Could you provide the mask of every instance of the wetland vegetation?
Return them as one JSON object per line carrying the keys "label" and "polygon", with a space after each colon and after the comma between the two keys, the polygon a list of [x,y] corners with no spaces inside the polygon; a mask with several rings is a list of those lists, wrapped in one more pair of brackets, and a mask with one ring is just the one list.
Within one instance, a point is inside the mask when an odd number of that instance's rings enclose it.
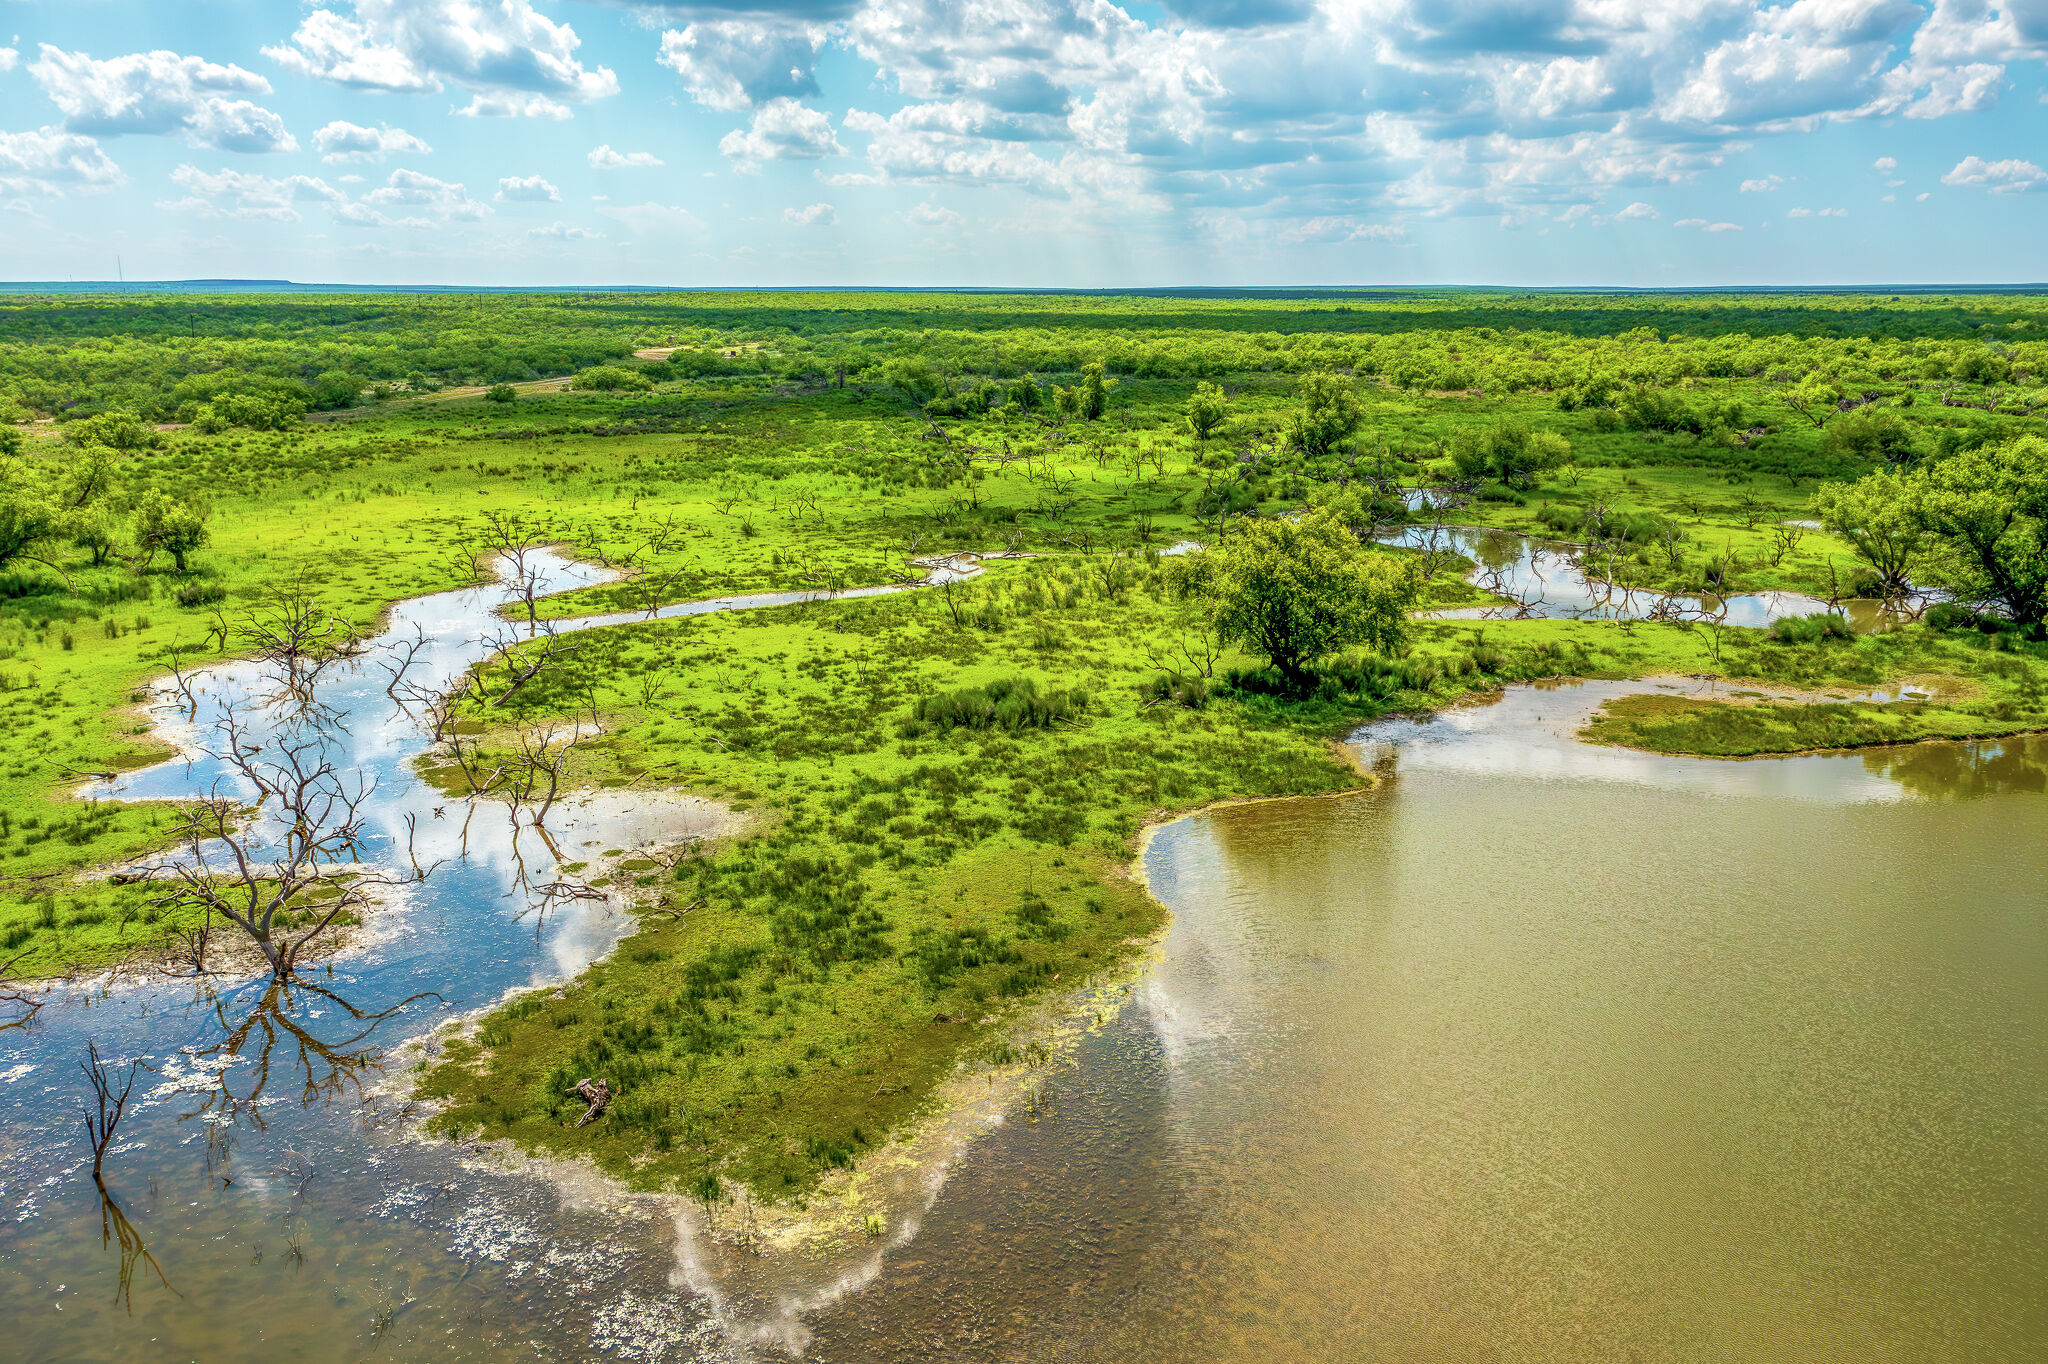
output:
{"label": "wetland vegetation", "polygon": [[[546,809],[563,791],[682,789],[750,817],[741,833],[683,848],[610,848],[575,891],[631,896],[639,920],[614,953],[561,985],[515,995],[444,1046],[417,1078],[442,1131],[585,1155],[632,1184],[715,1197],[727,1184],[792,1199],[889,1140],[960,1060],[1001,1047],[1005,1012],[1113,969],[1160,927],[1164,913],[1128,873],[1144,825],[1216,801],[1340,791],[1365,781],[1335,742],[1377,715],[1428,711],[1526,679],[1687,674],[1728,679],[1728,698],[1621,696],[1588,723],[1589,738],[1667,752],[1733,757],[2047,729],[2048,301],[2029,296],[1357,293],[1272,296],[842,294],[7,300],[0,316],[0,709],[13,742],[0,765],[0,962],[15,982],[164,964],[219,918],[219,881],[108,874],[233,822],[231,809],[96,798],[97,781],[171,756],[142,707],[223,659],[267,659],[307,702],[319,674],[356,668],[394,603],[503,576],[514,598],[477,664],[446,689],[389,691],[423,727],[421,769],[444,793]],[[329,873],[249,887],[294,944],[378,910],[341,858],[347,828],[310,829]],[[1638,608],[1545,612],[1452,526],[1484,527]],[[1759,592],[1803,594],[1766,629],[1732,624],[1726,602]],[[561,592],[537,568],[550,548],[605,571]],[[663,608],[752,592],[790,595],[746,610],[662,615]],[[583,1126],[579,1079],[607,1080],[609,1110]]]}

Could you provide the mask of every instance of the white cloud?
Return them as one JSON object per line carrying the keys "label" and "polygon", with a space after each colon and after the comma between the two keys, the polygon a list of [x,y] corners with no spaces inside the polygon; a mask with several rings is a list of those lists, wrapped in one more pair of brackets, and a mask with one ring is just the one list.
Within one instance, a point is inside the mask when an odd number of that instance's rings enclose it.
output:
{"label": "white cloud", "polygon": [[914,206],[905,215],[906,220],[913,225],[934,230],[955,228],[964,222],[964,216],[953,210],[926,200]]}
{"label": "white cloud", "polygon": [[586,66],[577,55],[582,42],[571,27],[541,15],[529,0],[347,0],[349,14],[325,7],[308,14],[288,42],[264,48],[265,55],[294,73],[368,91],[431,92],[452,83],[473,93],[471,105],[460,112],[474,116],[566,116],[568,105],[616,95],[619,88],[615,73],[602,66]]}
{"label": "white cloud", "polygon": [[1819,210],[1817,216],[1825,218],[1844,218],[1849,215],[1846,208],[1834,207]]}
{"label": "white cloud", "polygon": [[690,98],[700,105],[725,112],[743,111],[777,97],[802,97],[819,93],[813,72],[817,57],[828,37],[827,27],[750,18],[703,21],[662,33],[658,61],[676,72]]}
{"label": "white cloud", "polygon": [[1889,156],[1883,156],[1873,161],[1873,169],[1882,173],[1889,173],[1895,171],[1898,165],[1897,159]]}
{"label": "white cloud", "polygon": [[161,50],[100,60],[45,43],[29,73],[64,114],[64,126],[70,131],[101,136],[182,133],[192,145],[227,151],[257,153],[295,151],[298,146],[277,114],[237,95],[272,93],[268,80],[236,65],[222,65]]}
{"label": "white cloud", "polygon": [[648,235],[672,237],[681,234],[697,234],[703,226],[697,217],[684,207],[648,202],[637,205],[601,205],[596,212],[622,223],[637,236]]}
{"label": "white cloud", "polygon": [[1773,175],[1765,178],[1749,179],[1743,180],[1738,188],[1740,193],[1758,193],[1769,192],[1776,189],[1782,182],[1782,177]]}
{"label": "white cloud", "polygon": [[561,195],[557,187],[539,174],[527,177],[505,177],[498,181],[499,189],[494,197],[501,202],[560,202]]}
{"label": "white cloud", "polygon": [[591,151],[587,158],[589,166],[596,169],[648,168],[664,165],[662,159],[651,153],[640,151],[625,153],[617,152],[608,144],[602,144]]}
{"label": "white cloud", "polygon": [[273,177],[224,169],[211,174],[189,164],[181,164],[171,175],[172,182],[188,193],[186,199],[158,203],[159,209],[192,212],[205,216],[282,223],[299,221],[302,205],[322,204],[338,208],[346,205],[346,196],[320,178],[304,176]]}
{"label": "white cloud", "polygon": [[17,196],[33,193],[45,195],[60,194],[65,186],[96,190],[124,183],[127,178],[93,138],[49,126],[36,130],[14,133],[0,132],[0,195]]}
{"label": "white cloud", "polygon": [[[1719,222],[1696,217],[1676,220],[1672,226],[1682,229],[1696,229],[1709,233],[1739,232],[1743,229],[1738,225],[1726,221]],[[1795,210],[1793,217],[1800,211]]]}
{"label": "white cloud", "polygon": [[820,202],[801,208],[786,208],[782,215],[784,221],[789,224],[803,226],[836,226],[839,220],[832,204]]}
{"label": "white cloud", "polygon": [[470,198],[463,184],[447,182],[419,172],[401,168],[390,172],[385,185],[361,197],[359,204],[375,208],[399,207],[416,209],[440,220],[474,221],[489,215],[488,207]]}
{"label": "white cloud", "polygon": [[604,240],[604,234],[558,221],[546,226],[532,229],[527,232],[527,237],[533,239],[568,242]]}
{"label": "white cloud", "polygon": [[1658,211],[1648,203],[1637,201],[1630,204],[1614,215],[1617,219],[1630,220],[1653,220],[1659,217]]}
{"label": "white cloud", "polygon": [[18,63],[19,53],[17,49],[10,47],[0,47],[0,74],[4,74],[12,71]]}
{"label": "white cloud", "polygon": [[732,131],[722,138],[718,150],[744,166],[775,159],[814,159],[843,154],[828,116],[789,97],[777,97],[755,110],[750,129]]}
{"label": "white cloud", "polygon": [[1994,194],[2006,195],[2027,192],[2048,186],[2048,173],[2031,161],[2016,159],[1988,162],[1972,154],[1965,158],[1951,171],[1942,177],[1942,184],[1983,188]]}
{"label": "white cloud", "polygon": [[391,155],[427,155],[433,150],[425,141],[405,131],[386,124],[370,127],[337,120],[326,124],[313,135],[313,143],[325,162],[333,164],[382,160]]}

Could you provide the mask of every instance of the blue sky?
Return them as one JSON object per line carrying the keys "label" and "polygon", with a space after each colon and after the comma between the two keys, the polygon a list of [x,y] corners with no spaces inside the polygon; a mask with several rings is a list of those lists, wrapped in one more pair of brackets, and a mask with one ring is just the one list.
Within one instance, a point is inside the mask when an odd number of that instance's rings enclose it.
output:
{"label": "blue sky", "polygon": [[236,276],[331,282],[686,285],[923,284],[1078,286],[1331,283],[1678,284],[2039,281],[2048,278],[2047,0],[1803,0],[1775,7],[1715,0],[1201,0],[1119,6],[1104,0],[808,0],[628,4],[586,0],[0,0],[0,277],[34,279],[134,279]]}

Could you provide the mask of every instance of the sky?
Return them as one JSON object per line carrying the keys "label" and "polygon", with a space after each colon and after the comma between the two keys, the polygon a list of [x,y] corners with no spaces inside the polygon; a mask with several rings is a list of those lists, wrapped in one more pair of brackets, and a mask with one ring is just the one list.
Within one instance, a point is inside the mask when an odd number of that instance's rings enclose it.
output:
{"label": "sky", "polygon": [[471,285],[942,285],[1084,287],[1385,284],[1640,285],[1991,283],[2048,281],[2048,0],[1802,0],[1772,7],[1718,0],[1010,0],[619,0],[0,0],[0,279],[274,278],[310,282]]}

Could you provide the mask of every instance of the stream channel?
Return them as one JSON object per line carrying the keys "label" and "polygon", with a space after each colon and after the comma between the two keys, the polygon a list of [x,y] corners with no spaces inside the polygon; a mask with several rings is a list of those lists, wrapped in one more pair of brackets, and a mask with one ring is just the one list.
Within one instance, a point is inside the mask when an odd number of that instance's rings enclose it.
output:
{"label": "stream channel", "polygon": [[[416,683],[445,684],[477,659],[510,590],[496,585],[404,602],[369,655],[321,681],[335,762],[375,783],[376,851],[398,859],[413,815],[421,860],[445,859],[287,997],[251,981],[116,978],[50,988],[30,1025],[0,1033],[0,1306],[11,1359],[474,1359],[1157,1360],[1339,1359],[1970,1360],[2039,1357],[2048,1322],[2048,740],[1953,744],[1739,762],[1670,758],[1579,744],[1573,733],[1606,697],[1681,681],[1514,687],[1496,703],[1370,725],[1353,739],[1379,780],[1349,795],[1218,808],[1157,829],[1142,868],[1174,919],[1142,967],[1073,1000],[1066,1040],[1029,1079],[1030,1105],[992,1089],[872,1175],[890,1230],[784,1250],[711,1237],[697,1204],[618,1192],[592,1173],[421,1139],[399,1082],[404,1045],[517,989],[569,979],[628,927],[615,905],[581,900],[536,913],[558,856],[498,805],[450,803],[411,772],[427,736],[385,696],[379,651],[425,630]],[[718,835],[729,818],[712,802],[618,790],[562,801],[547,822],[563,859]],[[197,713],[159,712],[188,756],[95,788],[97,797],[157,799],[208,792],[228,774],[198,751],[221,707],[262,687],[253,666],[210,670]],[[155,1066],[107,1164],[111,1205],[94,1191],[79,1112],[86,1041]],[[545,557],[545,591],[596,582],[597,570]],[[667,615],[814,600],[801,592],[669,608]]]}

